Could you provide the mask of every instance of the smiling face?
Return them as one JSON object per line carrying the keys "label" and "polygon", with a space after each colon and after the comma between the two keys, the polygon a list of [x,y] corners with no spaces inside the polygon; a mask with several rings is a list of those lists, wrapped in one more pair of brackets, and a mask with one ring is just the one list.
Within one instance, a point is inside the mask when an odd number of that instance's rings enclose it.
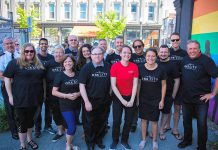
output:
{"label": "smiling face", "polygon": [[117,53],[120,53],[123,45],[123,39],[121,38],[117,38],[115,41],[115,45]]}
{"label": "smiling face", "polygon": [[30,61],[32,61],[35,55],[35,51],[33,47],[31,46],[27,46],[24,50],[24,52],[25,60]]}
{"label": "smiling face", "polygon": [[72,70],[74,64],[72,59],[70,57],[66,57],[68,58],[63,62],[64,69],[67,70]]}
{"label": "smiling face", "polygon": [[91,56],[90,50],[86,47],[83,47],[82,50],[82,55],[83,55],[85,59],[89,59]]}
{"label": "smiling face", "polygon": [[131,53],[132,54],[130,49],[127,47],[123,47],[120,54],[121,58],[121,60],[125,61],[129,61],[131,57]]}
{"label": "smiling face", "polygon": [[139,55],[143,54],[143,48],[144,50],[143,44],[139,41],[135,41],[133,47],[135,51],[136,54]]}
{"label": "smiling face", "polygon": [[103,40],[99,41],[99,42],[98,46],[102,47],[106,52],[107,48],[107,41]]}
{"label": "smiling face", "polygon": [[70,47],[77,49],[78,47],[79,42],[78,41],[77,37],[73,35],[70,35],[68,38],[68,43]]}
{"label": "smiling face", "polygon": [[155,52],[151,51],[150,51],[146,52],[146,54],[145,59],[146,57],[146,62],[150,65],[152,65],[156,63],[157,56],[156,56]]}
{"label": "smiling face", "polygon": [[13,40],[11,39],[4,39],[3,44],[6,51],[13,53],[15,50],[15,44]]}
{"label": "smiling face", "polygon": [[103,60],[104,56],[103,57],[103,52],[100,48],[96,47],[96,48],[92,50],[91,54],[91,58],[94,63],[96,64],[100,64]]}
{"label": "smiling face", "polygon": [[63,60],[64,54],[64,49],[60,48],[56,48],[58,49],[55,49],[54,56],[56,62],[61,62]]}
{"label": "smiling face", "polygon": [[190,58],[193,59],[198,57],[200,53],[200,49],[198,44],[196,43],[189,43],[187,46],[187,52]]}
{"label": "smiling face", "polygon": [[171,41],[172,46],[174,49],[178,49],[180,45],[181,42],[180,37],[179,35],[172,35],[170,39]]}
{"label": "smiling face", "polygon": [[169,54],[169,49],[167,48],[163,48],[161,47],[158,52],[158,57],[162,60],[167,60],[165,59],[169,58],[170,52]]}
{"label": "smiling face", "polygon": [[47,51],[48,47],[48,42],[45,40],[40,40],[39,45],[41,51]]}

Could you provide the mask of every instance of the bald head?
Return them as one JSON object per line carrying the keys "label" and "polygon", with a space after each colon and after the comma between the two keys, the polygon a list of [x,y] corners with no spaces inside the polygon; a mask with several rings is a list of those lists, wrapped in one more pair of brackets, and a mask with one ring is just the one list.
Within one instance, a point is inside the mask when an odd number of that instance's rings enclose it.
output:
{"label": "bald head", "polygon": [[78,37],[74,35],[69,35],[68,38],[68,43],[71,48],[73,48],[77,49],[78,47],[78,43],[79,45],[78,41]]}

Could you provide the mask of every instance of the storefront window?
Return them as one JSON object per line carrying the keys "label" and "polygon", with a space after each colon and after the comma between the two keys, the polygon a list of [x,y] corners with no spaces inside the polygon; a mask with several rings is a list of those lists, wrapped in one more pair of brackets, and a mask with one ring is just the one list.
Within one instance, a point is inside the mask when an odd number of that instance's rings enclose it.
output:
{"label": "storefront window", "polygon": [[52,53],[54,49],[55,46],[59,44],[58,29],[59,28],[45,28],[45,38],[47,38],[49,42],[49,49],[50,53]]}
{"label": "storefront window", "polygon": [[150,47],[158,47],[159,45],[159,30],[143,30],[143,36],[142,34],[144,44],[146,49]]}
{"label": "storefront window", "polygon": [[72,28],[62,28],[61,31],[61,43],[63,44],[72,31]]}

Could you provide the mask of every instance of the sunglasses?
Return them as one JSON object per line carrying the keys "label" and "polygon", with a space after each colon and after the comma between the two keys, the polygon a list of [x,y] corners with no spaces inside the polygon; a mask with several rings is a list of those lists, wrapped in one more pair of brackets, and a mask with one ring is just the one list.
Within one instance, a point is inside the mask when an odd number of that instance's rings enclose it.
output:
{"label": "sunglasses", "polygon": [[177,42],[181,39],[171,39],[171,43],[172,42],[178,41]]}
{"label": "sunglasses", "polygon": [[134,49],[139,48],[143,47],[141,46],[143,45],[136,45],[138,46],[133,46]]}
{"label": "sunglasses", "polygon": [[24,53],[34,53],[34,50],[25,50]]}

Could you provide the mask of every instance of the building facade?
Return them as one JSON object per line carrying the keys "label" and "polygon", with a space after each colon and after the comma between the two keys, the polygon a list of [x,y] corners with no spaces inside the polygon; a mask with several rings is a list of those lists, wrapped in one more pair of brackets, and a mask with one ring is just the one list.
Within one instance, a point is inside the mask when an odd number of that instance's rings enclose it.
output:
{"label": "building facade", "polygon": [[[12,1],[12,10],[15,23],[17,19],[16,8],[19,6],[25,9],[29,9],[32,3],[40,14],[39,19],[38,17],[39,26],[42,30],[41,37],[45,37],[49,39],[50,45],[54,45],[58,44],[63,43],[64,39],[71,33],[75,33],[75,30],[81,40],[85,40],[85,42],[95,40],[95,36],[91,37],[83,30],[91,30],[95,31],[95,24],[94,24],[96,16],[100,13],[104,13],[108,11],[115,11],[119,18],[123,16],[126,17],[127,24],[124,33],[125,40],[128,44],[135,39],[141,38],[145,43],[146,47],[152,46],[156,46],[159,44],[161,24],[161,19],[159,14],[162,12],[162,0],[2,0],[5,1]],[[83,32],[83,35],[79,34],[77,33]]]}

